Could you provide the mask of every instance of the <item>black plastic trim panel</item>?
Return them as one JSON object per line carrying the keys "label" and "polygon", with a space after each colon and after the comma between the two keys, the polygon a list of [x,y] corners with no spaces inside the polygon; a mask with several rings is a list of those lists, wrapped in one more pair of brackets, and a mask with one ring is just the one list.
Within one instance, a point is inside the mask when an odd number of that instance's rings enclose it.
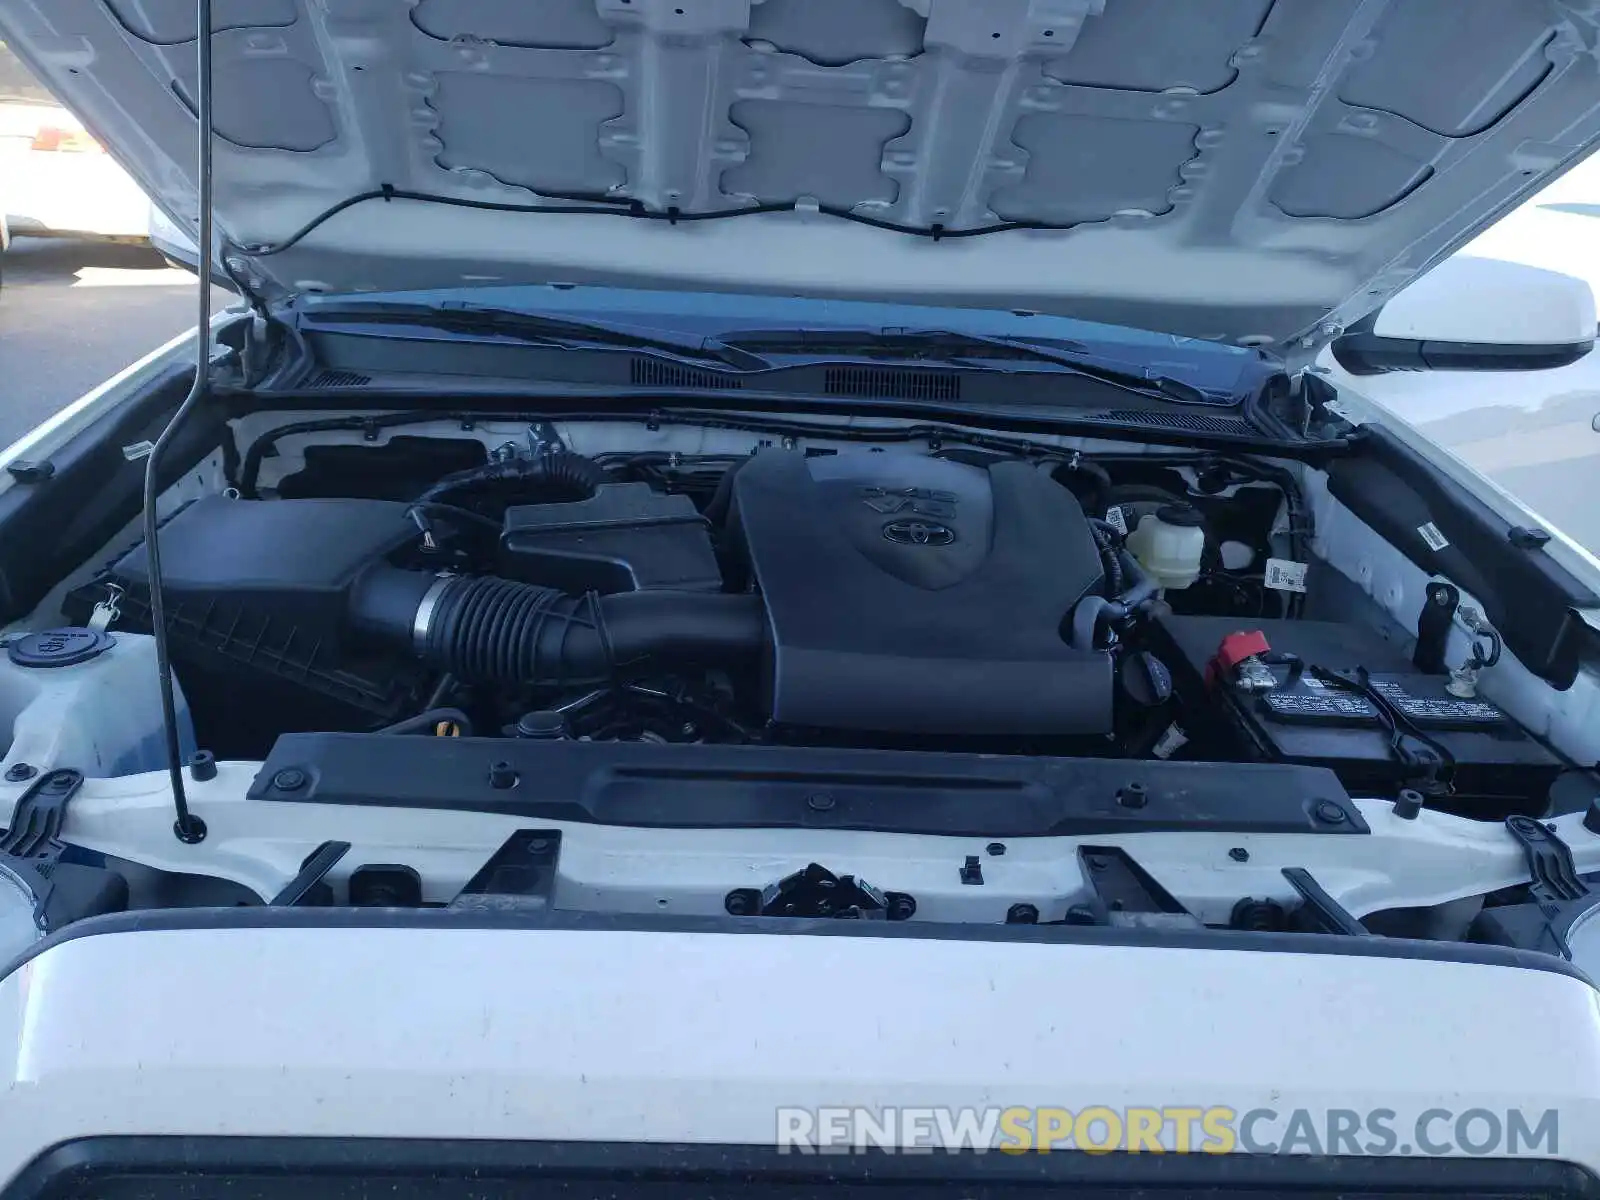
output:
{"label": "black plastic trim panel", "polygon": [[[1424,571],[1443,576],[1478,599],[1509,648],[1530,671],[1562,690],[1571,687],[1593,635],[1574,610],[1600,607],[1600,598],[1543,550],[1536,540],[1514,535],[1512,525],[1387,430],[1372,425],[1363,429],[1362,453],[1328,464],[1330,494]],[[1431,523],[1449,544],[1434,551],[1420,528]]]}
{"label": "black plastic trim panel", "polygon": [[[1570,961],[1550,954],[1497,945],[1375,937],[1349,937],[1297,932],[1264,932],[1203,927],[1135,928],[1057,924],[980,924],[921,921],[871,921],[807,918],[639,913],[604,913],[550,908],[531,910],[279,907],[264,905],[134,911],[87,918],[42,939],[0,971],[0,980],[64,942],[99,936],[157,931],[279,929],[414,929],[432,931],[464,930],[683,933],[772,936],[859,937],[986,943],[999,942],[1045,945],[1103,945],[1151,949],[1193,949],[1437,962],[1530,970],[1562,976],[1594,990],[1595,983]],[[953,874],[961,861],[952,856]]]}
{"label": "black plastic trim panel", "polygon": [[1537,1197],[1582,1200],[1600,1196],[1600,1180],[1578,1164],[1544,1159],[1341,1157],[1172,1154],[999,1153],[798,1155],[770,1146],[659,1143],[385,1139],[108,1136],[61,1143],[30,1163],[4,1192],[4,1200],[352,1200],[583,1200],[808,1200],[823,1193],[838,1200],[1003,1200],[1068,1194],[1088,1200],[1157,1200],[1203,1194],[1211,1200],[1240,1200],[1270,1196],[1364,1200],[1430,1196],[1508,1200]]}
{"label": "black plastic trim panel", "polygon": [[[21,483],[0,494],[0,622],[16,619],[32,609],[62,577],[79,566],[137,516],[141,508],[144,458],[127,458],[123,448],[157,438],[192,386],[193,364],[174,363],[137,398],[112,409],[49,456],[49,476],[36,483]],[[214,408],[202,408],[183,426],[163,461],[161,487],[168,487],[220,443],[224,430],[221,413]]]}
{"label": "black plastic trim panel", "polygon": [[794,747],[660,746],[641,743],[534,742],[509,739],[382,737],[367,734],[297,733],[280,736],[248,792],[252,800],[490,812],[538,820],[668,828],[777,828],[856,829],[909,834],[991,837],[1207,830],[1246,833],[1366,834],[1370,829],[1334,774],[1325,768],[1282,764],[1183,763]]}
{"label": "black plastic trim panel", "polygon": [[1331,346],[1336,361],[1352,375],[1365,376],[1397,371],[1443,370],[1456,371],[1524,371],[1552,369],[1576,363],[1594,348],[1595,339],[1557,344],[1499,345],[1450,341],[1391,338],[1364,332],[1353,332],[1335,340]]}

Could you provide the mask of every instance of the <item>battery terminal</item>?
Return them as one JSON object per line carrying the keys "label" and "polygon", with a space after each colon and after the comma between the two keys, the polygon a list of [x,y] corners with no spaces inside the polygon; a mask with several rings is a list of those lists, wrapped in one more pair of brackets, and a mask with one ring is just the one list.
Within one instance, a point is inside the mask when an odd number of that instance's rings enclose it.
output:
{"label": "battery terminal", "polygon": [[1503,647],[1500,635],[1487,621],[1478,609],[1463,605],[1457,610],[1456,619],[1473,636],[1469,656],[1462,664],[1452,669],[1446,689],[1453,696],[1464,699],[1477,698],[1479,677],[1483,669],[1494,666],[1500,659]]}
{"label": "battery terminal", "polygon": [[1271,648],[1264,634],[1258,630],[1233,632],[1222,639],[1208,670],[1208,681],[1214,684],[1219,681],[1245,692],[1258,692],[1271,690],[1277,686],[1277,680],[1267,663]]}

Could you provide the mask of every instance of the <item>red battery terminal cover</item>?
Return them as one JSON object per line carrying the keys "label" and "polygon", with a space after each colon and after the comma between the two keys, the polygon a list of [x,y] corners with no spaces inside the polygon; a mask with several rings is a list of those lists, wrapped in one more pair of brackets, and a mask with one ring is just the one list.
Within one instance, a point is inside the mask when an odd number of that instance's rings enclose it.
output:
{"label": "red battery terminal cover", "polygon": [[1266,637],[1260,630],[1235,632],[1223,638],[1207,669],[1206,680],[1208,686],[1214,686],[1220,680],[1233,683],[1242,666],[1259,660],[1271,650]]}

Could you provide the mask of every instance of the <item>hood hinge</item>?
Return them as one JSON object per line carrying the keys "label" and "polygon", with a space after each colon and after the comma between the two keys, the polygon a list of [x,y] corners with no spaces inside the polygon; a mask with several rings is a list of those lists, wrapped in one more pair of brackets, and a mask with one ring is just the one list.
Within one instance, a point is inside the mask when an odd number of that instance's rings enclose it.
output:
{"label": "hood hinge", "polygon": [[258,271],[248,250],[230,242],[222,242],[218,258],[221,270],[253,312],[263,317],[269,316],[272,303],[284,299],[281,287],[273,287],[272,281]]}
{"label": "hood hinge", "polygon": [[1297,377],[1313,364],[1321,351],[1345,332],[1345,326],[1335,321],[1325,321],[1285,344],[1281,356],[1285,370],[1292,378]]}

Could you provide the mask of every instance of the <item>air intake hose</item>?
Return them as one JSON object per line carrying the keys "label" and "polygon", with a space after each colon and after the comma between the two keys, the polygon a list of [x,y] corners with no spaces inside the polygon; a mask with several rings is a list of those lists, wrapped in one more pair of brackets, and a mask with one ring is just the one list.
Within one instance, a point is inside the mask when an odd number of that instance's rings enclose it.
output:
{"label": "air intake hose", "polygon": [[487,492],[512,502],[528,499],[543,502],[584,500],[592,496],[600,485],[610,481],[606,472],[590,458],[564,450],[546,452],[531,458],[513,458],[453,473],[440,479],[418,498],[418,504],[444,502],[465,494]]}
{"label": "air intake hose", "polygon": [[582,596],[492,577],[442,577],[380,566],[359,579],[351,595],[351,619],[357,627],[382,640],[405,647],[430,664],[470,682],[574,687],[605,682],[646,668],[680,665],[732,667],[754,662],[762,649],[766,616],[756,596],[657,591]]}

